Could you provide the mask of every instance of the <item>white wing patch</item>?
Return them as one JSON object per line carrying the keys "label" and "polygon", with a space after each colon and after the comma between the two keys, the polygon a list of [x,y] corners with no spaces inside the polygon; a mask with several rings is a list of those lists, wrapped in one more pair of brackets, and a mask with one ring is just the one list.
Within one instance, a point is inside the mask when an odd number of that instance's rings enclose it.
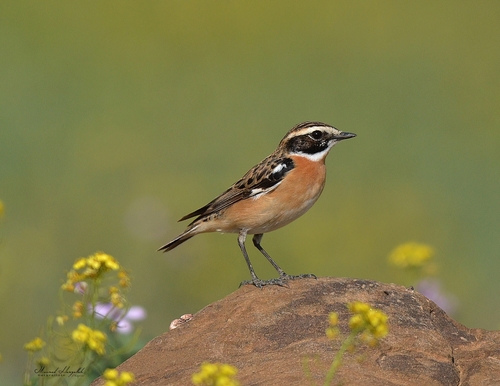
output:
{"label": "white wing patch", "polygon": [[271,174],[279,173],[284,168],[288,166],[284,163],[282,163],[278,165],[273,169]]}
{"label": "white wing patch", "polygon": [[256,189],[254,189],[251,191],[250,198],[254,199],[255,200],[266,194],[270,193],[280,185],[282,181],[280,181],[272,186],[272,187],[265,189],[260,188]]}

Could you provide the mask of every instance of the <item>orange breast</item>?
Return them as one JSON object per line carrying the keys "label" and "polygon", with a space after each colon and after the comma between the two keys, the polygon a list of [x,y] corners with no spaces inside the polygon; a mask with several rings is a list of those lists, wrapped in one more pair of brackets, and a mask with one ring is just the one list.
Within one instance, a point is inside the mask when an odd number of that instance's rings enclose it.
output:
{"label": "orange breast", "polygon": [[279,228],[291,222],[303,214],[316,202],[324,187],[326,175],[326,168],[323,160],[316,162],[311,161],[306,158],[298,156],[292,156],[295,166],[285,177],[279,186],[270,193],[240,201],[228,208],[216,219],[206,224],[206,231],[238,232],[242,229],[247,229],[249,234],[265,233]]}

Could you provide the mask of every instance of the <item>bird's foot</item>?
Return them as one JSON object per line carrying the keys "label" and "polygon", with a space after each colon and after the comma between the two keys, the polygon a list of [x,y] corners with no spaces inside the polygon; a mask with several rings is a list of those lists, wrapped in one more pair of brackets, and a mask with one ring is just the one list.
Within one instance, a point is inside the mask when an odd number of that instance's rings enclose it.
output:
{"label": "bird's foot", "polygon": [[281,279],[285,281],[289,280],[293,280],[307,278],[312,278],[317,279],[316,275],[312,274],[307,274],[293,275],[289,275],[285,273],[284,272],[281,276],[280,274],[280,279]]}
{"label": "bird's foot", "polygon": [[293,280],[307,278],[312,278],[317,279],[316,275],[312,274],[289,275],[283,272],[280,276],[281,277],[268,280],[262,280],[257,277],[251,280],[244,281],[240,283],[240,287],[244,285],[250,284],[254,285],[259,288],[269,285],[276,285],[284,287],[288,287],[287,280]]}
{"label": "bird's foot", "polygon": [[283,277],[279,277],[281,278],[277,278],[268,280],[262,280],[258,278],[255,278],[251,280],[244,281],[240,283],[240,287],[244,285],[252,284],[259,288],[261,288],[268,285],[276,285],[284,287],[288,287],[287,283],[287,279]]}

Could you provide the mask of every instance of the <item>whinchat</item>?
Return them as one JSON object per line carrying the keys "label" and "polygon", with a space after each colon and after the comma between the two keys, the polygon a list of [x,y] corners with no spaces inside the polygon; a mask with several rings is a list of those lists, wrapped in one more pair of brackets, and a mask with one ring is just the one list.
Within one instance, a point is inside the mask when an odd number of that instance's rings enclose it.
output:
{"label": "whinchat", "polygon": [[[180,221],[196,217],[188,226],[186,230],[174,239],[160,248],[159,251],[169,251],[197,234],[209,232],[238,233],[238,243],[250,271],[252,279],[241,284],[253,284],[258,287],[271,284],[286,285],[287,280],[315,276],[311,274],[293,276],[286,274],[261,246],[263,234],[285,226],[302,215],[316,202],[324,188],[326,176],[325,159],[332,147],[340,141],[355,137],[353,133],[343,132],[329,125],[319,122],[304,122],[292,128],[280,142],[276,150],[261,162],[249,170],[244,176],[216,198],[201,208],[181,218]],[[278,272],[279,278],[264,281],[258,278],[249,259],[245,246],[246,234],[253,234],[253,244],[259,250]]]}

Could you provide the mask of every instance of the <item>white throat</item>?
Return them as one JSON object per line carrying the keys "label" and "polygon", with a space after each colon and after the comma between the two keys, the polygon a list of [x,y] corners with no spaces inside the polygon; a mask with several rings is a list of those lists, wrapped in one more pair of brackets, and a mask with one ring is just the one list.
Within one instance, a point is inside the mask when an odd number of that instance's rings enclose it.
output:
{"label": "white throat", "polygon": [[337,142],[338,141],[332,141],[330,145],[324,150],[320,152],[312,154],[305,153],[299,152],[293,153],[293,155],[303,157],[314,162],[316,162],[323,159],[328,154],[331,149]]}

